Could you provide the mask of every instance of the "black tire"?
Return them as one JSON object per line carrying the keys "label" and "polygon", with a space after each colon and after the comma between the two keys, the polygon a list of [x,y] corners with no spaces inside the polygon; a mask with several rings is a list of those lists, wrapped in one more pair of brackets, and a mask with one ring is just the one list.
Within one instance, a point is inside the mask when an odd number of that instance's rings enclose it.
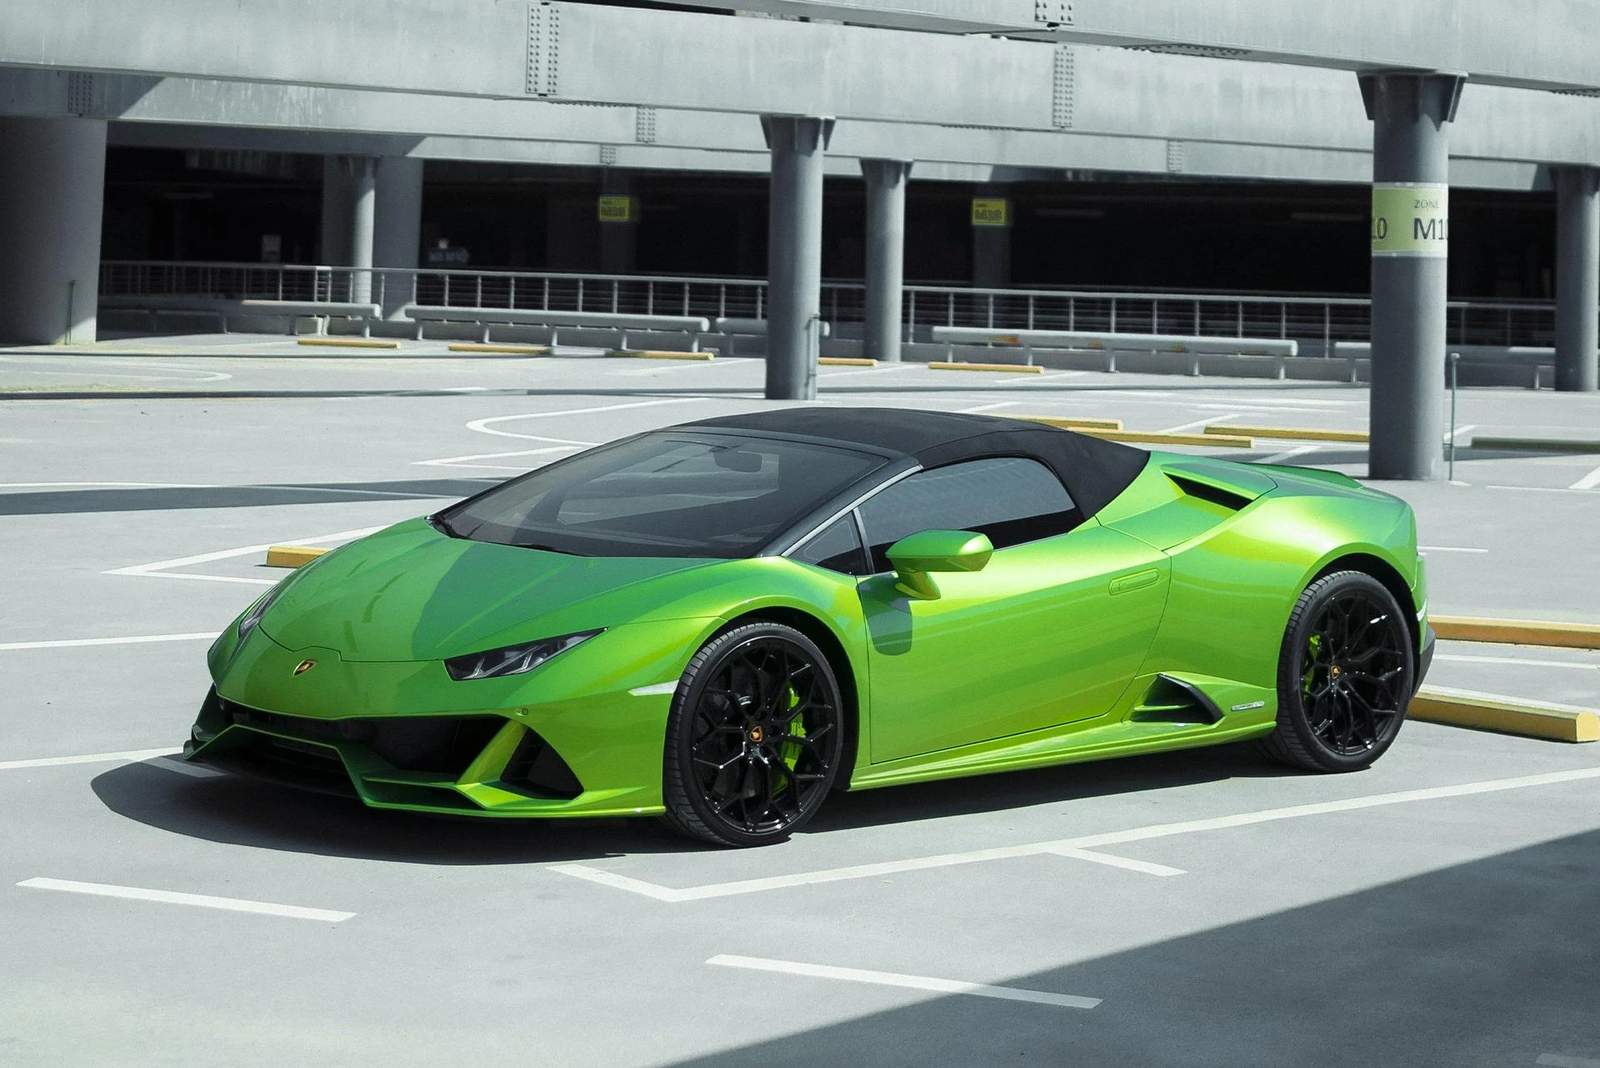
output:
{"label": "black tire", "polygon": [[1341,570],[1318,579],[1303,592],[1290,616],[1281,649],[1277,683],[1279,706],[1276,731],[1261,741],[1262,750],[1277,760],[1304,769],[1325,772],[1356,771],[1370,766],[1393,742],[1402,725],[1413,689],[1416,656],[1404,612],[1386,587],[1369,574]]}
{"label": "black tire", "polygon": [[676,692],[667,726],[663,770],[664,819],[676,832],[725,846],[757,846],[781,842],[813,818],[837,777],[844,741],[843,700],[834,672],[823,652],[800,631],[774,622],[757,622],[737,627],[713,638],[692,657]]}

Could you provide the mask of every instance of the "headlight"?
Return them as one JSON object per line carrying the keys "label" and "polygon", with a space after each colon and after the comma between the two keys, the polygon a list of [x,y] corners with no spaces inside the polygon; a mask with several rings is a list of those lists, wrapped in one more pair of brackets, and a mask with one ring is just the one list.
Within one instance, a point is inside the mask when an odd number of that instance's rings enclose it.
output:
{"label": "headlight", "polygon": [[447,672],[456,681],[503,677],[529,672],[561,653],[602,632],[600,629],[449,658],[444,661]]}
{"label": "headlight", "polygon": [[275,600],[284,587],[285,582],[280,582],[256,601],[237,622],[237,633],[241,644],[259,624],[266,611]]}

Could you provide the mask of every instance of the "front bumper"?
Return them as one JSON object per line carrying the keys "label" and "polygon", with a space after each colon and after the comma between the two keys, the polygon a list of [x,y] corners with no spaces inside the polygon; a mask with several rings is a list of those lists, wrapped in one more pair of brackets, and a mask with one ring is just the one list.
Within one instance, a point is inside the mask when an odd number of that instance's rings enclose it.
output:
{"label": "front bumper", "polygon": [[[681,673],[691,643],[651,627],[653,633],[627,635],[633,642],[588,642],[524,676],[463,682],[450,680],[439,662],[344,662],[333,649],[287,649],[260,632],[212,661],[215,684],[203,703],[184,751],[185,759],[299,788],[354,797],[373,807],[492,817],[630,816],[662,812],[661,763],[671,697],[658,683]],[[314,669],[295,672],[307,660],[315,661]]]}
{"label": "front bumper", "polygon": [[[380,717],[322,719],[265,712],[221,699],[214,689],[208,693],[184,753],[185,758],[282,785],[356,798],[374,807],[468,814],[519,816],[589,814],[599,798],[591,796],[576,805],[586,792],[565,759],[536,732],[517,721],[491,716]],[[621,814],[636,814],[634,805]]]}

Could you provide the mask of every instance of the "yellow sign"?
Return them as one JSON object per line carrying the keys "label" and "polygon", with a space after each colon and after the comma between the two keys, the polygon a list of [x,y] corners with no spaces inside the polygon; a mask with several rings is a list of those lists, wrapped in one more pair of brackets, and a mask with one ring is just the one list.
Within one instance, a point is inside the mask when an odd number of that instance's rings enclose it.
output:
{"label": "yellow sign", "polygon": [[1372,217],[1371,252],[1374,256],[1445,257],[1448,249],[1448,185],[1433,183],[1374,185],[1372,192]]}
{"label": "yellow sign", "polygon": [[623,196],[600,196],[598,200],[598,220],[603,223],[626,223],[639,221],[638,198]]}
{"label": "yellow sign", "polygon": [[1003,227],[1011,225],[1010,201],[1004,198],[974,198],[971,203],[971,224],[975,227],[985,226],[992,227]]}

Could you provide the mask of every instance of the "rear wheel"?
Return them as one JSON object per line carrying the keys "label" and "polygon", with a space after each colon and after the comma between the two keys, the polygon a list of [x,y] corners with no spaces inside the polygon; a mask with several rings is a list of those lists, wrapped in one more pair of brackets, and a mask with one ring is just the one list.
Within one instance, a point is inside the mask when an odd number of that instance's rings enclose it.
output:
{"label": "rear wheel", "polygon": [[842,698],[836,678],[823,652],[800,632],[781,624],[761,622],[740,626],[713,639],[692,658],[675,695],[667,729],[663,781],[666,822],[680,833],[721,845],[752,846],[781,842],[813,817],[837,777],[843,743]]}
{"label": "rear wheel", "polygon": [[1369,766],[1390,746],[1401,728],[1413,688],[1415,657],[1406,620],[1393,595],[1380,582],[1363,572],[1339,571],[1319,579],[1304,591],[1290,617],[1281,651],[1278,678],[1278,728],[1261,743],[1266,753],[1286,763],[1311,770],[1332,772],[1358,770]]}

